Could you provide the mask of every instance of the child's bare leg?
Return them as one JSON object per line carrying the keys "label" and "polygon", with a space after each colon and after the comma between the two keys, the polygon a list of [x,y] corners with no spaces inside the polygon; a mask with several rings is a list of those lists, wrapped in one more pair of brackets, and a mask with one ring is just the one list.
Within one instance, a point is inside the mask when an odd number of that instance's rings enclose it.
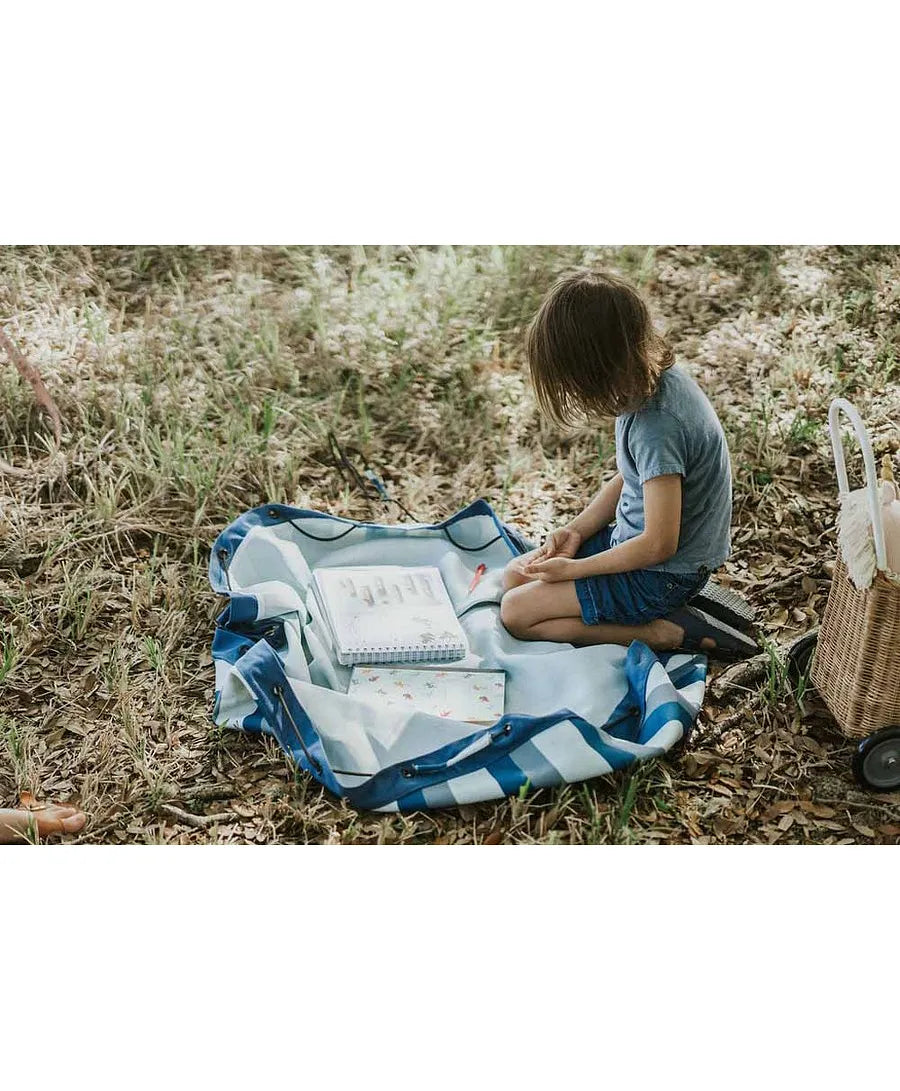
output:
{"label": "child's bare leg", "polygon": [[583,646],[601,644],[619,644],[626,647],[636,640],[643,642],[656,651],[674,650],[680,646],[682,629],[661,619],[636,626],[628,626],[610,623],[586,624],[581,619],[557,618],[544,621],[531,626],[526,632],[517,635],[522,639],[562,642]]}
{"label": "child's bare leg", "polygon": [[634,640],[642,641],[655,650],[670,650],[679,647],[684,637],[683,629],[661,618],[641,625],[629,626],[607,623],[588,625],[583,622],[574,582],[564,581],[553,583],[534,581],[529,584],[512,589],[504,595],[501,604],[501,619],[510,633],[520,639],[553,641],[585,645],[612,643],[628,646]]}
{"label": "child's bare leg", "polygon": [[0,809],[0,844],[27,843],[36,835],[41,838],[57,834],[69,834],[79,832],[85,824],[86,816],[74,807],[49,804],[41,806],[33,804],[20,809]]}
{"label": "child's bare leg", "polygon": [[535,577],[525,575],[520,569],[536,556],[539,550],[535,549],[516,557],[509,561],[504,571],[502,587],[504,592],[518,586],[535,581]]}

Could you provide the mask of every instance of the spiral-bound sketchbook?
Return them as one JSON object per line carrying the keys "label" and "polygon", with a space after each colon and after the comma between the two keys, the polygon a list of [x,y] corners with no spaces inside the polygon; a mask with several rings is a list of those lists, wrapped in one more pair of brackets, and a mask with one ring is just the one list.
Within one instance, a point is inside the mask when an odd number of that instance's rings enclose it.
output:
{"label": "spiral-bound sketchbook", "polygon": [[346,665],[372,663],[445,662],[464,658],[468,650],[465,635],[459,623],[439,570],[435,567],[367,566],[317,569],[313,575],[315,589],[334,638],[339,663]]}

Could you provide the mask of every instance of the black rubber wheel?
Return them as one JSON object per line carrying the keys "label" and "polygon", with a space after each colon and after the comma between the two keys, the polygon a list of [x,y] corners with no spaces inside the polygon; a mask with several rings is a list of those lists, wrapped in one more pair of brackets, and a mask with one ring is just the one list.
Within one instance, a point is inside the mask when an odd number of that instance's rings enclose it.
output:
{"label": "black rubber wheel", "polygon": [[860,742],[854,755],[852,764],[853,772],[860,784],[867,788],[881,792],[893,791],[900,788],[900,726],[889,726],[874,733]]}
{"label": "black rubber wheel", "polygon": [[803,636],[792,645],[787,655],[787,673],[793,692],[797,694],[802,681],[804,685],[804,693],[808,693],[814,688],[809,679],[809,673],[818,638],[818,629]]}

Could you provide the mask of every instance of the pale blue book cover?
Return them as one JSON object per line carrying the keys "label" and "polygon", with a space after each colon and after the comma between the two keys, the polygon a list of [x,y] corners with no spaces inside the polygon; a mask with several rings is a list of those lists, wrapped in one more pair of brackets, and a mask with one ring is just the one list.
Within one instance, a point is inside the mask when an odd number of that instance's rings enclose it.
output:
{"label": "pale blue book cover", "polygon": [[391,708],[422,711],[441,717],[485,724],[494,723],[503,716],[505,693],[505,672],[484,670],[445,670],[357,666],[352,671],[348,691],[349,695]]}

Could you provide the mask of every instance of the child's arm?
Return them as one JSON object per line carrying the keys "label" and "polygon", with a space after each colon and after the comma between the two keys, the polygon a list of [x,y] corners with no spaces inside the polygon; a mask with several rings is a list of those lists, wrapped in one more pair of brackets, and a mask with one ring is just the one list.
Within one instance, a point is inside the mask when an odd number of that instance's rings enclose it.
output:
{"label": "child's arm", "polygon": [[682,495],[682,477],[676,473],[647,480],[643,486],[645,527],[641,534],[611,549],[587,558],[575,559],[556,557],[534,560],[525,570],[528,575],[550,582],[631,571],[661,563],[673,556],[677,550],[680,534]]}
{"label": "child's arm", "polygon": [[546,558],[557,556],[573,557],[581,543],[613,520],[623,485],[622,475],[618,473],[604,485],[587,507],[576,517],[563,527],[549,535],[535,557]]}
{"label": "child's arm", "polygon": [[568,524],[570,528],[574,529],[580,534],[582,541],[595,533],[613,521],[623,485],[622,474],[617,472],[613,478],[605,484],[583,512]]}

